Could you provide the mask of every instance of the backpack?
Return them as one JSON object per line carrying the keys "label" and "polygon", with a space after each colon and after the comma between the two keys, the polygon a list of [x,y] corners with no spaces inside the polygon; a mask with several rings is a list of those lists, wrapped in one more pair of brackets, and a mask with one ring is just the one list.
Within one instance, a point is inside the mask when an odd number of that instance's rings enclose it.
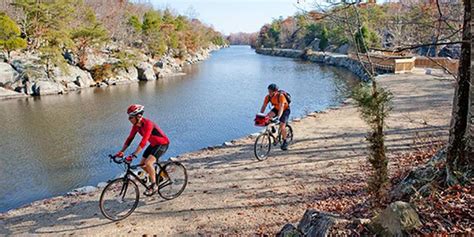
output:
{"label": "backpack", "polygon": [[[282,93],[285,97],[288,103],[289,106],[292,100],[291,95],[287,92],[283,90],[280,90],[278,91],[280,96]],[[280,102],[279,100],[279,96],[278,98],[278,102]],[[268,99],[271,100],[271,97]]]}

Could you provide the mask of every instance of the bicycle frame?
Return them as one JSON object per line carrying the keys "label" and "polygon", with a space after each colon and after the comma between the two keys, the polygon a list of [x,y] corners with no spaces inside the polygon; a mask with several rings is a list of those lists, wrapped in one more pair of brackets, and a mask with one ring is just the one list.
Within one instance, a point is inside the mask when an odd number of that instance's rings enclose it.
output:
{"label": "bicycle frame", "polygon": [[[137,165],[133,165],[133,166],[127,163],[123,163],[126,165],[126,172],[124,176],[122,178],[126,181],[133,180],[129,177],[133,177],[136,180],[143,186],[148,190],[149,186],[147,186],[146,182],[136,175],[132,170],[143,166]],[[159,174],[164,170],[164,166],[157,162],[155,162],[156,168],[156,176],[157,179],[162,177]],[[160,189],[166,186],[172,184],[169,182],[164,182],[166,183],[159,184],[158,187]],[[124,182],[127,184],[123,186],[121,192],[122,193],[124,189],[127,190],[127,185],[128,187],[128,182]],[[122,164],[122,162],[118,162],[115,158],[110,157],[114,162],[118,164]]]}
{"label": "bicycle frame", "polygon": [[[275,122],[277,123],[271,123],[267,125],[264,133],[267,133],[273,140],[272,139],[274,147],[280,143],[281,143],[282,138],[281,140],[282,134],[281,136],[280,122]],[[275,138],[274,133],[271,129],[275,127],[277,127],[277,132],[278,136],[276,137]]]}

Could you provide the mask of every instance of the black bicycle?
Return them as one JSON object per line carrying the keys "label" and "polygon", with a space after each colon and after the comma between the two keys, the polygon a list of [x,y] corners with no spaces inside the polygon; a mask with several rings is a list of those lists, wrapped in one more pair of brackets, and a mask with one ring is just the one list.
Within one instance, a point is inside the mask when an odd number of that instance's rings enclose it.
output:
{"label": "black bicycle", "polygon": [[[254,155],[258,160],[262,161],[267,159],[271,149],[272,145],[274,146],[281,145],[283,142],[282,135],[279,127],[280,123],[278,120],[273,119],[266,127],[263,133],[257,136],[256,140],[254,144]],[[293,140],[293,130],[291,126],[287,123],[286,125],[287,139],[286,139],[289,144],[291,144]]]}
{"label": "black bicycle", "polygon": [[[118,158],[109,154],[110,160],[118,164],[123,164],[126,171],[124,176],[110,181],[105,187],[101,194],[99,204],[102,214],[108,219],[115,221],[122,220],[131,215],[138,205],[140,195],[138,186],[136,182],[137,180],[146,189],[150,188],[147,184],[147,179],[143,177],[141,178],[132,171],[141,166],[137,165],[132,165],[124,161],[124,158]],[[187,172],[185,167],[180,162],[174,161],[169,161],[163,164],[155,163],[156,175],[156,180],[158,184],[158,193],[163,199],[170,200],[176,198],[183,192],[187,184]],[[148,195],[144,193],[147,196],[151,196],[154,194]]]}

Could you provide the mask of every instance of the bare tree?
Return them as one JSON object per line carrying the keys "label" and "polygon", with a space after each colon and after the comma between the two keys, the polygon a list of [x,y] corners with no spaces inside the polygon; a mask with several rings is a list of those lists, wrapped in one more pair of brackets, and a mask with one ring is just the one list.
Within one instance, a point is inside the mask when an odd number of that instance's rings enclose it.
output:
{"label": "bare tree", "polygon": [[459,67],[459,73],[455,87],[455,94],[453,100],[453,105],[449,141],[447,151],[447,183],[451,185],[457,183],[460,176],[455,172],[472,172],[474,157],[472,157],[472,143],[468,140],[472,138],[472,130],[469,129],[469,122],[472,127],[472,96],[473,92],[472,79],[470,71],[471,63],[471,44],[472,36],[470,27],[471,21],[471,0],[464,0],[464,15],[462,43],[461,56]]}

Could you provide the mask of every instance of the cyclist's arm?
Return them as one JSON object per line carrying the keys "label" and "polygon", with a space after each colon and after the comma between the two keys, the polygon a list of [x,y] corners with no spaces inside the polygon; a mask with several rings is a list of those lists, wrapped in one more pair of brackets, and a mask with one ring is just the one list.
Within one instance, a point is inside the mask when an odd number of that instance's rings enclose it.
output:
{"label": "cyclist's arm", "polygon": [[131,131],[125,142],[122,147],[121,152],[123,152],[129,147],[135,136],[138,130],[135,126],[133,126]]}
{"label": "cyclist's arm", "polygon": [[266,96],[263,104],[261,108],[260,113],[264,113],[267,106],[269,102],[269,100],[268,96]]}

